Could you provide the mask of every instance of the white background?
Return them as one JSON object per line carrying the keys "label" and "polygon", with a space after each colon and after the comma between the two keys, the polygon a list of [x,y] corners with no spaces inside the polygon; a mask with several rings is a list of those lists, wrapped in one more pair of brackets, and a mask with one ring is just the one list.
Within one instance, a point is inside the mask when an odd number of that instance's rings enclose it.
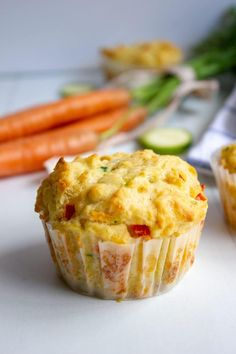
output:
{"label": "white background", "polygon": [[218,16],[229,4],[236,3],[234,0],[122,0],[0,0],[0,73],[9,71],[72,68],[94,64],[97,59],[98,48],[104,45],[160,38],[168,38],[185,47],[189,46],[204,35],[214,22]]}

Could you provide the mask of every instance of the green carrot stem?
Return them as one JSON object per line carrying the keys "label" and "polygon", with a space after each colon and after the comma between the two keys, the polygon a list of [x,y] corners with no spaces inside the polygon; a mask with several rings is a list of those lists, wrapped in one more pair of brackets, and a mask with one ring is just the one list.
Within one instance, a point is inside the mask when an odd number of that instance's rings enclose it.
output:
{"label": "green carrot stem", "polygon": [[164,81],[164,77],[157,77],[149,83],[143,86],[133,89],[131,93],[134,100],[135,100],[142,104],[147,104],[149,100],[155,96],[157,92],[161,87]]}
{"label": "green carrot stem", "polygon": [[174,76],[170,76],[172,77],[166,77],[166,80],[164,84],[163,82],[162,88],[161,90],[157,92],[156,96],[148,103],[147,107],[150,114],[152,114],[159,109],[163,108],[164,107],[169,103],[172,98],[175,91],[178,87],[180,83],[180,79]]}

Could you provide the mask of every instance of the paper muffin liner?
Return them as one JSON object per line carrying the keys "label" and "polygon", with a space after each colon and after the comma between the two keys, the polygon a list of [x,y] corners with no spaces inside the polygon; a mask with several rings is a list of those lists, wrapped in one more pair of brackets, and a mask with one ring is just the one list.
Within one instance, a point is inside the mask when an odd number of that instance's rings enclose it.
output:
{"label": "paper muffin liner", "polygon": [[43,222],[48,243],[51,253],[52,258],[59,273],[70,287],[74,290],[78,292],[107,299],[139,299],[161,294],[167,291],[177,284],[177,283],[192,265],[195,257],[195,253],[199,240],[203,223],[197,225],[188,232],[177,237],[162,238],[149,240],[137,239],[132,239],[133,242],[128,244],[118,244],[114,242],[106,241],[100,241],[97,236],[90,233],[85,233],[79,241],[72,233],[64,234],[52,229],[51,224]]}
{"label": "paper muffin liner", "polygon": [[236,173],[231,173],[220,164],[220,155],[223,148],[220,148],[212,155],[211,160],[211,164],[219,191],[224,211],[226,221],[227,221],[228,225],[232,231],[236,232]]}

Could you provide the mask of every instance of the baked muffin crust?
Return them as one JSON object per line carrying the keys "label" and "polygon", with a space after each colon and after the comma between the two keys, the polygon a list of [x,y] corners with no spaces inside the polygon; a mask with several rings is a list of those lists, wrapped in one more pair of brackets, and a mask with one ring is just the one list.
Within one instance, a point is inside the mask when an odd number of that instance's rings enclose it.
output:
{"label": "baked muffin crust", "polygon": [[118,153],[108,156],[93,155],[86,158],[77,157],[71,162],[66,162],[61,158],[54,170],[43,182],[38,191],[35,209],[45,221],[49,221],[53,228],[66,232],[70,231],[77,234],[79,239],[82,230],[93,233],[103,240],[123,243],[130,242],[139,234],[141,225],[147,237],[153,238],[177,236],[186,232],[206,218],[207,201],[197,177],[195,169],[186,162],[175,156],[168,156],[158,155],[149,150],[135,152],[131,154],[123,153]]}
{"label": "baked muffin crust", "polygon": [[229,171],[229,173],[236,173],[236,144],[232,144],[223,148],[221,152],[220,163],[223,167]]}

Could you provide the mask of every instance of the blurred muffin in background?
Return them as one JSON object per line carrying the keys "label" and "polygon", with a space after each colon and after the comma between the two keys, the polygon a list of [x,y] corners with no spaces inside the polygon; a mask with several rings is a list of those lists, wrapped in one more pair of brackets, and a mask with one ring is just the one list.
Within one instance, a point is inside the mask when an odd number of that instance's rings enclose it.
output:
{"label": "blurred muffin in background", "polygon": [[181,62],[183,55],[181,49],[176,46],[172,43],[167,41],[151,41],[149,42],[138,43],[133,45],[119,45],[115,47],[111,48],[102,48],[101,53],[103,61],[103,66],[105,73],[108,78],[111,78],[129,69],[135,69],[140,68],[153,69],[161,72],[166,69]]}
{"label": "blurred muffin in background", "polygon": [[212,167],[216,180],[219,190],[224,210],[226,220],[231,229],[232,230],[236,231],[236,143],[225,146],[218,150],[213,154],[211,163]]}

